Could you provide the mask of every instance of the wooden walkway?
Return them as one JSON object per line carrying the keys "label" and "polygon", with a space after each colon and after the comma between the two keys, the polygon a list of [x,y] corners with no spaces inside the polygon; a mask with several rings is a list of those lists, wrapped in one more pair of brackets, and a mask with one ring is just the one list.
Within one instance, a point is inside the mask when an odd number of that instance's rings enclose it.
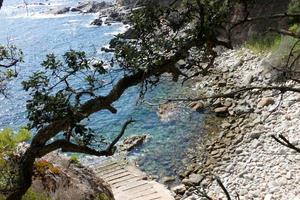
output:
{"label": "wooden walkway", "polygon": [[108,183],[109,183],[111,187],[116,200],[174,200],[174,198],[166,187],[153,180],[147,180],[146,174],[142,172],[133,165],[125,161],[113,160],[110,160],[103,162],[94,167],[96,174]]}

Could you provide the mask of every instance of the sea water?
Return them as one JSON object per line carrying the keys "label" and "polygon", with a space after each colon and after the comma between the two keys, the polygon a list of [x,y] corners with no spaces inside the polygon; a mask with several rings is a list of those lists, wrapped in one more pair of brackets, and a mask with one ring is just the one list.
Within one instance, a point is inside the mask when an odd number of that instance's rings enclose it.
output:
{"label": "sea water", "polygon": [[[9,98],[0,97],[0,129],[7,127],[15,129],[26,124],[28,122],[26,118],[26,101],[29,97],[27,93],[22,90],[21,82],[26,79],[35,71],[40,70],[40,64],[48,53],[54,53],[61,56],[67,50],[72,49],[86,51],[88,55],[95,56],[104,59],[110,59],[112,55],[101,52],[101,47],[106,46],[115,34],[124,31],[124,25],[120,24],[113,24],[110,26],[100,26],[102,27],[91,26],[90,23],[98,15],[94,14],[89,14],[69,13],[61,15],[45,14],[52,8],[75,5],[79,1],[69,0],[54,0],[26,1],[28,5],[26,7],[23,0],[4,0],[3,8],[0,11],[0,44],[5,45],[15,45],[24,52],[24,62],[19,67],[19,76],[8,84]],[[173,120],[161,121],[157,115],[157,111],[160,100],[172,96],[178,96],[184,93],[186,89],[181,84],[163,80],[161,84],[149,91],[146,95],[144,100],[151,103],[141,103],[139,96],[139,87],[130,88],[124,94],[114,105],[118,109],[118,114],[112,114],[107,111],[100,112],[91,116],[88,122],[88,126],[94,129],[97,134],[105,136],[109,140],[115,137],[121,128],[123,122],[130,117],[137,121],[127,129],[125,137],[132,135],[147,134],[150,136],[146,143],[131,153],[130,156],[135,158],[142,169],[151,174],[159,177],[176,175],[185,165],[184,160],[188,159],[186,149],[192,147],[193,141],[201,137],[201,126],[202,116],[185,108],[180,108]],[[43,5],[32,4],[41,2]]]}

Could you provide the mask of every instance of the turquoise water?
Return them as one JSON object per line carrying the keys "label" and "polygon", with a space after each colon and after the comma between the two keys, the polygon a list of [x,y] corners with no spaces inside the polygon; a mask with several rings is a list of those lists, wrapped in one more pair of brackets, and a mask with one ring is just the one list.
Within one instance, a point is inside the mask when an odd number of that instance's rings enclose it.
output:
{"label": "turquoise water", "polygon": [[[88,24],[95,18],[95,15],[89,14],[83,15],[75,13],[57,16],[42,13],[54,5],[74,5],[74,1],[61,0],[59,1],[51,0],[45,1],[46,6],[32,6],[24,7],[23,1],[19,0],[6,0],[3,8],[0,12],[0,44],[12,44],[16,45],[24,51],[25,61],[19,68],[20,76],[9,84],[10,97],[7,99],[0,97],[1,102],[0,107],[0,128],[8,127],[17,128],[27,123],[26,117],[25,102],[28,97],[21,87],[20,82],[25,79],[34,71],[39,70],[41,62],[47,53],[53,53],[60,55],[69,48],[86,51],[91,56],[95,56],[108,60],[113,55],[101,53],[100,49],[109,42],[113,35],[123,30],[123,25],[117,24],[110,26],[95,27]],[[187,157],[185,150],[189,146],[193,145],[193,141],[201,137],[201,125],[202,117],[199,113],[194,113],[184,108],[180,108],[180,112],[173,120],[166,122],[161,122],[157,116],[156,112],[158,105],[151,106],[146,103],[139,103],[138,88],[130,88],[114,106],[118,109],[118,113],[114,115],[107,112],[101,112],[92,116],[87,124],[98,133],[104,135],[109,139],[113,138],[119,131],[123,122],[131,116],[137,122],[127,130],[126,136],[148,133],[151,137],[142,147],[131,153],[131,157],[137,157],[137,161],[141,168],[151,174],[159,176],[174,175],[184,166],[182,163]],[[158,103],[160,98],[183,93],[186,89],[175,83],[164,81],[165,82],[147,93],[145,99],[150,102]]]}

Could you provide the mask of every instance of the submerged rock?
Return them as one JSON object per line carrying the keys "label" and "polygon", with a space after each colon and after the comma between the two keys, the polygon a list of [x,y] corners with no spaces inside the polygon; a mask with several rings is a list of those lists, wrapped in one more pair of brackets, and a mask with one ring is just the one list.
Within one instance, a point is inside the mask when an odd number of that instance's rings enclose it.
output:
{"label": "submerged rock", "polygon": [[179,112],[179,110],[174,103],[164,103],[166,104],[161,104],[158,109],[157,114],[161,121],[166,122],[172,121],[173,120],[178,116]]}
{"label": "submerged rock", "polygon": [[132,136],[124,140],[122,144],[120,146],[120,150],[123,151],[130,151],[137,147],[138,146],[142,145],[147,137],[147,135],[139,135],[137,136]]}

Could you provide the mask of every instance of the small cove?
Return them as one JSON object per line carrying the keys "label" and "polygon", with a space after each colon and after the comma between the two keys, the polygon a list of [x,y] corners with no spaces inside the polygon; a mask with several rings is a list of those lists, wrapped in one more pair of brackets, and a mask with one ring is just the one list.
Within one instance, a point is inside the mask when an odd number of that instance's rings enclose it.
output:
{"label": "small cove", "polygon": [[[25,62],[20,67],[20,76],[11,82],[9,86],[10,98],[6,99],[1,96],[0,113],[0,128],[10,127],[16,129],[21,126],[26,125],[26,118],[25,101],[28,97],[21,87],[21,81],[26,79],[31,73],[39,69],[41,62],[47,53],[54,53],[61,56],[66,50],[73,49],[86,51],[88,55],[96,56],[108,60],[113,55],[101,53],[100,49],[107,44],[114,34],[124,30],[123,24],[114,24],[110,26],[95,27],[88,24],[97,16],[93,14],[80,15],[82,14],[69,14],[56,16],[52,15],[41,14],[42,10],[49,9],[48,6],[29,6],[29,13],[23,8],[17,8],[23,6],[22,1],[9,1],[0,12],[0,44],[13,44],[23,50]],[[162,83],[148,92],[145,97],[145,101],[154,103],[154,106],[139,101],[139,88],[135,87],[128,90],[114,106],[118,109],[118,113],[114,115],[107,112],[101,112],[92,116],[88,122],[89,127],[93,128],[98,133],[104,135],[107,139],[112,139],[119,131],[123,122],[130,117],[138,121],[126,131],[126,136],[142,134],[150,134],[149,140],[140,148],[134,151],[129,155],[133,158],[136,158],[139,166],[148,173],[156,177],[174,176],[182,169],[189,158],[186,149],[190,147],[196,141],[201,138],[203,115],[193,112],[186,108],[180,108],[176,117],[172,120],[165,122],[161,122],[156,113],[160,99],[185,93],[188,88],[182,87],[180,83],[175,83],[163,80]],[[55,4],[68,5],[76,1],[47,1],[51,4]]]}

